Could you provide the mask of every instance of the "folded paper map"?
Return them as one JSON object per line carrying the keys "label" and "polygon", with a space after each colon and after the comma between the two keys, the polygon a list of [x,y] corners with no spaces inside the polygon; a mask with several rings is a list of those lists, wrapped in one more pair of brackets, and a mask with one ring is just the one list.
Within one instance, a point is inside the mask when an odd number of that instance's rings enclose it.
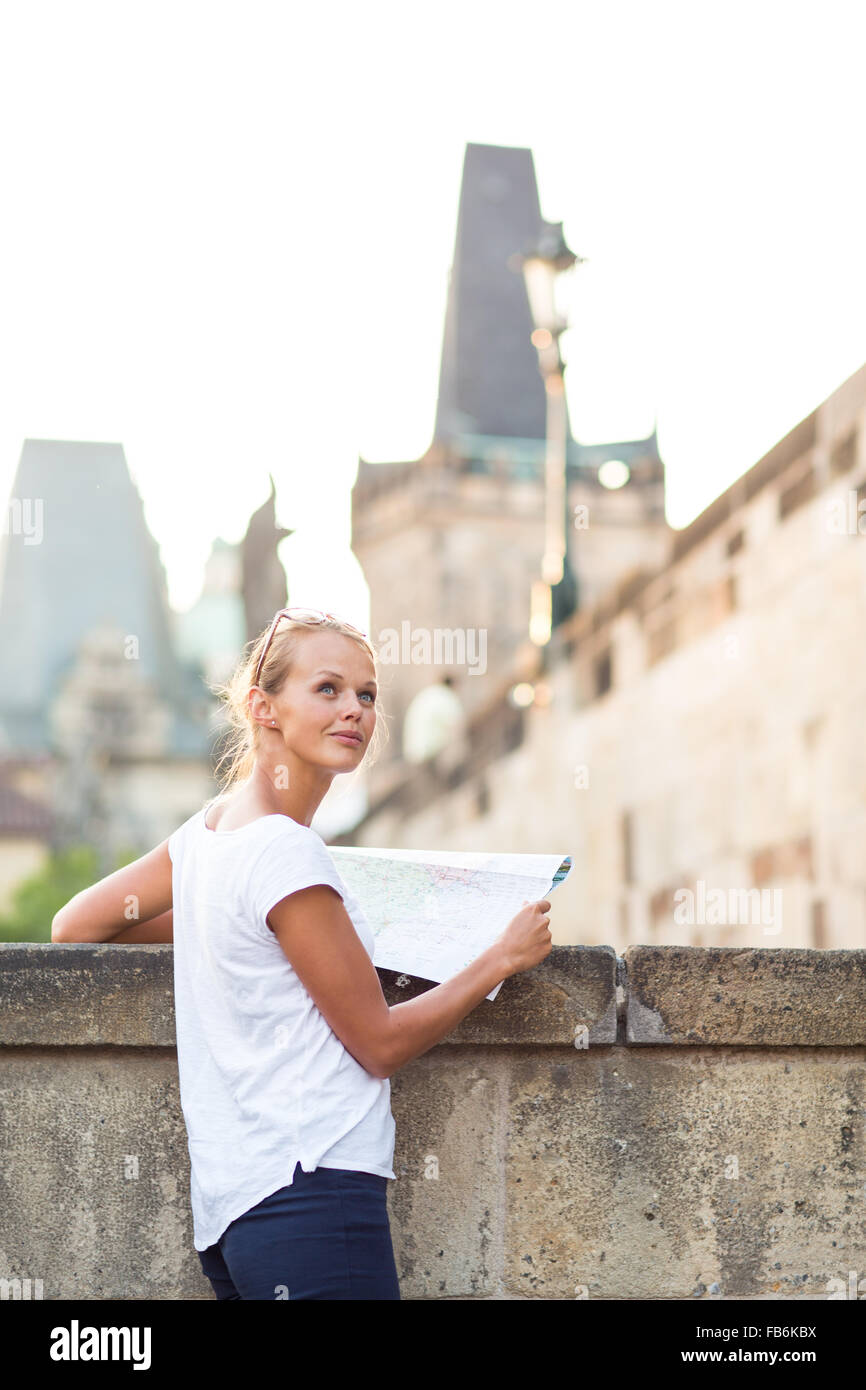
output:
{"label": "folded paper map", "polygon": [[[541,901],[566,878],[572,867],[571,855],[404,850],[329,846],[329,852],[349,892],[357,898],[375,938],[374,965],[441,984],[466,967],[502,935],[525,901]],[[493,1001],[501,988],[501,981],[486,997]]]}

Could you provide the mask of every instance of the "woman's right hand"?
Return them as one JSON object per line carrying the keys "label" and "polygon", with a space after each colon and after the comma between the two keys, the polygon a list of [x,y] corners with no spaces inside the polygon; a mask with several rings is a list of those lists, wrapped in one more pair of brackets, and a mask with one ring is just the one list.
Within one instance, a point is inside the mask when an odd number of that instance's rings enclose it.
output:
{"label": "woman's right hand", "polygon": [[531,903],[527,901],[511,921],[498,942],[508,967],[508,975],[516,974],[532,968],[548,956],[552,949],[552,939],[549,927],[549,916],[545,915],[550,910],[550,903],[547,899]]}

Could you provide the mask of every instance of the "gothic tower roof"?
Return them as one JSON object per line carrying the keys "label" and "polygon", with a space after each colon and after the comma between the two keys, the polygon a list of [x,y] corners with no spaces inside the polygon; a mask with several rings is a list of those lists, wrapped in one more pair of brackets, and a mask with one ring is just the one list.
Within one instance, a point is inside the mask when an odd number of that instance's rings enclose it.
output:
{"label": "gothic tower roof", "polygon": [[530,341],[533,325],[523,276],[513,259],[534,247],[547,223],[541,218],[532,149],[468,143],[465,150],[457,227],[446,310],[434,435],[439,441],[463,435],[543,439],[545,434],[545,395],[535,348]]}
{"label": "gothic tower roof", "polygon": [[[528,148],[466,143],[455,239],[445,316],[433,445],[455,445],[457,450],[479,458],[498,451],[497,441],[510,441],[508,447],[539,467],[546,433],[546,401],[536,350],[529,339],[534,327],[524,280],[516,259],[537,245],[544,231],[556,232],[558,225],[542,218],[532,151]],[[594,472],[607,458],[646,459],[661,464],[655,427],[648,438],[585,446],[573,438],[566,405],[567,468]],[[409,462],[371,464],[360,456],[355,501],[398,483],[416,466]]]}

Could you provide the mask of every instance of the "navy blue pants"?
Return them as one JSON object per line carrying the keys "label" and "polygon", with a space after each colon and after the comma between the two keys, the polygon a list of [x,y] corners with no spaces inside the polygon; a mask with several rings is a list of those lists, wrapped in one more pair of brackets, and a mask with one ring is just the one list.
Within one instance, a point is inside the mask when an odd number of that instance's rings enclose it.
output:
{"label": "navy blue pants", "polygon": [[292,1183],[277,1190],[230,1223],[216,1243],[198,1253],[203,1271],[211,1282],[218,1300],[400,1300],[400,1295],[387,1210],[387,1178],[354,1170],[319,1168],[308,1174],[297,1163]]}

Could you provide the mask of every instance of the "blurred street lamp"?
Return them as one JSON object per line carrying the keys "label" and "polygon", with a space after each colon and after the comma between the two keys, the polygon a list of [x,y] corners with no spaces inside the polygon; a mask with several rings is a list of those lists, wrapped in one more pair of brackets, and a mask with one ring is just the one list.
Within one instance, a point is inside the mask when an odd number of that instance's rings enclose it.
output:
{"label": "blurred street lamp", "polygon": [[[541,647],[549,641],[553,623],[552,589],[566,581],[566,586],[573,583],[573,577],[566,575],[568,532],[566,481],[567,417],[564,385],[564,367],[558,339],[569,325],[557,306],[557,277],[586,260],[572,252],[565,242],[561,223],[544,223],[537,245],[515,260],[522,270],[535,328],[530,338],[538,352],[539,368],[544,382],[546,398],[545,509],[545,538],[540,580],[533,585],[531,601],[530,639]],[[572,600],[568,612],[573,611],[574,595],[559,593],[562,600]],[[560,621],[567,613],[560,612],[557,616]]]}

